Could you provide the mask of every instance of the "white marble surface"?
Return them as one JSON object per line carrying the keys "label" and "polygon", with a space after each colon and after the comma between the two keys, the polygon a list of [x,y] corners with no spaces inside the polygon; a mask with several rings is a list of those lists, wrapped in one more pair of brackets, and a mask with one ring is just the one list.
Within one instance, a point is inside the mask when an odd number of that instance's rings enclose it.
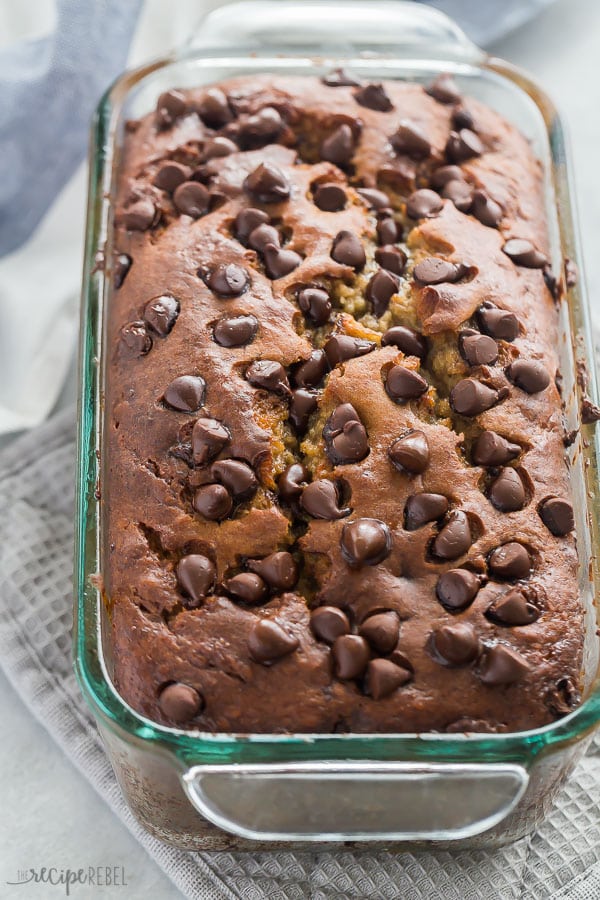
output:
{"label": "white marble surface", "polygon": [[[59,890],[40,887],[10,888],[6,884],[21,866],[51,866],[76,868],[97,865],[124,866],[129,887],[95,889],[87,895],[96,898],[154,898],[168,900],[181,896],[59,750],[21,702],[0,673],[0,718],[2,739],[0,743],[0,898],[40,900],[63,895]],[[600,226],[600,81],[598,77],[600,48],[600,4],[595,0],[561,0],[517,34],[495,45],[493,52],[528,69],[554,98],[568,124],[571,137],[587,280],[596,319],[600,322],[600,256],[597,245]],[[71,377],[61,402],[73,397],[73,382]],[[75,891],[74,896],[85,896],[84,892]]]}

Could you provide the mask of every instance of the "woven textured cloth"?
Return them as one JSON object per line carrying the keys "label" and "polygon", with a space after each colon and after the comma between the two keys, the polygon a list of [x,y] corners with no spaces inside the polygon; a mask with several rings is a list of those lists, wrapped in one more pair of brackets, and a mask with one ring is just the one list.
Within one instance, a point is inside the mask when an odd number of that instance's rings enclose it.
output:
{"label": "woven textured cloth", "polygon": [[0,455],[0,664],[27,706],[185,896],[197,900],[231,898],[247,900],[335,900],[440,898],[447,900],[597,900],[600,894],[600,739],[596,740],[567,784],[552,815],[535,835],[495,852],[379,853],[326,852],[188,853],[165,846],[147,834],[134,820],[124,803],[90,713],[78,689],[71,663],[73,488],[75,466],[74,414],[71,408],[18,440]]}

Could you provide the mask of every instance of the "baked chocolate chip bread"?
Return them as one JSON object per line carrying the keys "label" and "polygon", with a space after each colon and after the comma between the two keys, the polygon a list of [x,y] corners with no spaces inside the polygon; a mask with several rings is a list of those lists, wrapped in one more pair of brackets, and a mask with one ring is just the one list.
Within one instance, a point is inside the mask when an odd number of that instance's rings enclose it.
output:
{"label": "baked chocolate chip bread", "polygon": [[541,168],[525,139],[491,109],[462,95],[446,75],[427,87],[408,83],[365,84],[340,69],[325,78],[251,76],[196,90],[166,92],[155,112],[127,125],[115,214],[115,256],[108,328],[104,502],[107,522],[105,580],[112,621],[115,686],[135,709],[160,723],[216,732],[504,732],[541,726],[570,711],[579,701],[583,631],[557,360],[559,280],[550,273]]}

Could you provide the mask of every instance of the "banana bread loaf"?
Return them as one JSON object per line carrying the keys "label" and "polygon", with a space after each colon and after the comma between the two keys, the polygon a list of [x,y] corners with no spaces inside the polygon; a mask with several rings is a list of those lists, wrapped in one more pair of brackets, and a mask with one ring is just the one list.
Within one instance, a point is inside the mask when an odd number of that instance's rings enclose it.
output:
{"label": "banana bread loaf", "polygon": [[160,723],[215,732],[504,732],[543,726],[579,703],[583,631],[557,355],[561,279],[551,275],[541,166],[524,137],[491,109],[462,95],[449,75],[425,87],[411,83],[365,83],[340,69],[322,78],[261,75],[237,78],[210,88],[165,92],[152,115],[127,124],[119,176],[108,329],[105,455],[102,494],[107,524],[104,577],[112,624],[115,684],[134,709]]}

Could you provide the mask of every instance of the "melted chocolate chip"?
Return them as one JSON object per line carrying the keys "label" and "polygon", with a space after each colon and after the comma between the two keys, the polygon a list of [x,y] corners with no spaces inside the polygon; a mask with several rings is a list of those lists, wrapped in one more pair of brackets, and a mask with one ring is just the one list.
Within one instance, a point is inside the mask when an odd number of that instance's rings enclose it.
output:
{"label": "melted chocolate chip", "polygon": [[415,160],[421,160],[429,157],[431,150],[431,145],[428,139],[418,127],[413,123],[403,119],[399,124],[397,132],[389,139],[395,151],[399,154],[404,154]]}
{"label": "melted chocolate chip", "polygon": [[150,199],[139,199],[126,208],[119,216],[119,223],[123,225],[126,229],[134,231],[144,231],[150,228],[153,224],[156,217],[156,209],[153,203]]}
{"label": "melted chocolate chip", "polygon": [[347,360],[368,354],[376,348],[375,342],[359,338],[344,334],[334,334],[327,341],[324,347],[324,352],[330,367],[332,368],[336,365]]}
{"label": "melted chocolate chip", "polygon": [[443,203],[438,194],[432,190],[424,188],[411,193],[406,202],[406,211],[408,216],[413,219],[417,219],[425,217],[433,217],[439,214],[443,207]]}
{"label": "melted chocolate chip", "polygon": [[495,479],[490,486],[488,496],[492,504],[498,509],[503,512],[511,512],[520,510],[524,507],[526,500],[525,488],[522,481],[517,472],[514,468],[504,468]]}
{"label": "melted chocolate chip", "polygon": [[314,324],[318,326],[323,325],[328,321],[332,310],[332,305],[328,294],[324,289],[308,287],[299,291],[298,296],[298,303],[304,315],[311,319]]}
{"label": "melted chocolate chip", "polygon": [[428,389],[428,383],[420,374],[413,370],[400,365],[394,365],[389,369],[386,380],[385,385],[386,390],[391,399],[397,402],[404,402],[420,398]]}
{"label": "melted chocolate chip", "polygon": [[352,86],[358,87],[362,84],[361,80],[346,69],[342,67],[337,67],[321,79],[324,84],[331,87]]}
{"label": "melted chocolate chip", "polygon": [[114,287],[117,291],[123,284],[132,264],[132,259],[129,255],[122,253],[116,256],[114,263],[114,270],[113,281]]}
{"label": "melted chocolate chip", "polygon": [[177,724],[183,724],[188,722],[198,715],[204,705],[203,697],[192,686],[182,683],[176,682],[168,685],[161,690],[158,700],[159,707],[164,717]]}
{"label": "melted chocolate chip", "polygon": [[185,95],[179,91],[175,90],[170,90],[161,94],[157,100],[156,111],[156,115],[157,123],[163,127],[169,127],[174,123],[176,119],[184,115],[187,111],[187,107]]}
{"label": "melted chocolate chip", "polygon": [[265,211],[249,207],[240,211],[236,217],[234,229],[237,238],[242,244],[247,244],[250,234],[261,225],[269,223],[270,219],[269,215]]}
{"label": "melted chocolate chip", "polygon": [[352,232],[345,230],[339,231],[334,239],[331,250],[331,257],[337,262],[343,265],[352,267],[356,270],[362,269],[366,262],[366,257],[363,245],[357,236]]}
{"label": "melted chocolate chip", "polygon": [[420,474],[425,471],[429,463],[430,455],[429,447],[425,434],[418,430],[413,430],[394,441],[388,450],[388,455],[394,466],[401,471],[406,471],[412,474]]}
{"label": "melted chocolate chip", "polygon": [[505,438],[492,431],[484,431],[477,439],[473,447],[472,454],[473,461],[476,465],[485,466],[498,466],[503,465],[515,458],[520,454],[521,448],[518,444],[512,443]]}
{"label": "melted chocolate chip", "polygon": [[198,488],[194,496],[193,503],[194,509],[208,520],[215,521],[219,521],[227,517],[230,513],[233,507],[233,501],[227,489],[222,484],[207,484]]}
{"label": "melted chocolate chip", "polygon": [[267,619],[261,619],[254,626],[249,637],[248,644],[249,652],[254,660],[263,664],[270,664],[294,652],[299,647],[299,639],[285,631],[277,622]]}
{"label": "melted chocolate chip", "polygon": [[412,495],[408,497],[405,507],[405,529],[411,531],[418,529],[430,522],[435,521],[443,517],[448,510],[448,501],[446,497],[440,494],[423,492],[423,493]]}
{"label": "melted chocolate chip", "polygon": [[264,203],[277,203],[288,200],[291,190],[289,182],[281,170],[269,163],[261,163],[253,172],[248,175],[244,182],[244,188],[256,201]]}
{"label": "melted chocolate chip", "polygon": [[447,260],[435,257],[429,257],[420,261],[414,268],[413,274],[415,279],[423,284],[438,284],[446,282],[453,283],[459,280],[466,273],[463,265],[459,263],[453,263]]}
{"label": "melted chocolate chip", "polygon": [[268,106],[261,109],[255,114],[249,116],[239,124],[238,137],[240,143],[244,149],[261,147],[274,141],[280,134],[285,124],[278,110],[273,107]]}
{"label": "melted chocolate chip", "polygon": [[366,690],[374,700],[379,700],[391,695],[396,690],[412,679],[412,672],[387,659],[375,659],[368,662],[366,677]]}
{"label": "melted chocolate chip", "polygon": [[286,468],[280,476],[278,480],[278,494],[288,503],[299,499],[308,480],[309,474],[305,466],[299,463],[293,463]]}
{"label": "melted chocolate chip", "polygon": [[379,244],[386,246],[392,245],[401,240],[402,235],[402,231],[400,226],[390,214],[389,216],[382,216],[378,221],[376,227],[377,236]]}
{"label": "melted chocolate chip", "polygon": [[275,280],[284,277],[289,274],[302,263],[302,257],[294,251],[287,249],[283,249],[272,243],[267,243],[263,248],[263,256],[265,265],[265,269],[268,277]]}
{"label": "melted chocolate chip", "polygon": [[335,409],[325,424],[323,434],[327,454],[334,465],[345,464],[361,461],[369,453],[368,437],[355,409],[351,404],[342,404]]}
{"label": "melted chocolate chip", "polygon": [[291,554],[286,551],[277,551],[261,559],[250,559],[247,563],[249,569],[258,575],[274,590],[289,590],[294,587],[298,579],[298,568]]}
{"label": "melted chocolate chip", "polygon": [[392,273],[397,276],[402,275],[406,267],[407,257],[405,252],[399,248],[386,244],[376,249],[375,254],[375,261],[385,270]]}
{"label": "melted chocolate chip", "polygon": [[453,110],[451,116],[451,121],[454,128],[458,130],[462,128],[466,128],[474,130],[474,119],[472,113],[463,106],[456,106]]}
{"label": "melted chocolate chip", "polygon": [[194,423],[191,441],[193,460],[195,464],[201,466],[205,465],[221,451],[231,439],[229,432],[223,424],[214,418],[200,418]]}
{"label": "melted chocolate chip", "polygon": [[346,615],[342,610],[337,607],[329,606],[316,607],[311,613],[310,624],[313,632],[317,638],[330,644],[333,644],[337,638],[350,632],[350,624]]}
{"label": "melted chocolate chip", "polygon": [[346,193],[341,185],[334,183],[324,183],[318,185],[313,194],[313,199],[315,204],[320,210],[330,212],[338,212],[345,208],[347,201]]}
{"label": "melted chocolate chip", "polygon": [[450,396],[450,404],[453,410],[460,415],[468,417],[476,416],[489,409],[499,400],[499,392],[472,378],[467,378],[458,382],[452,390]]}
{"label": "melted chocolate chip", "polygon": [[320,156],[322,160],[331,162],[343,168],[351,162],[354,153],[355,145],[353,133],[349,125],[342,124],[334,130],[330,136],[323,140],[320,147]]}
{"label": "melted chocolate chip", "polygon": [[173,161],[169,161],[162,165],[153,178],[153,184],[161,189],[171,193],[180,185],[189,180],[191,173],[191,169],[187,166]]}
{"label": "melted chocolate chip", "polygon": [[152,339],[146,328],[146,324],[140,321],[129,323],[121,328],[120,335],[120,348],[129,356],[133,357],[146,355],[152,347]]}
{"label": "melted chocolate chip", "polygon": [[178,585],[181,591],[193,603],[187,602],[185,607],[199,606],[212,589],[216,578],[216,570],[212,561],[202,554],[191,554],[181,558],[177,566],[176,573]]}
{"label": "melted chocolate chip", "polygon": [[439,190],[451,181],[465,181],[465,174],[459,166],[453,165],[446,165],[436,169],[432,174],[430,179],[431,183],[431,186]]}
{"label": "melted chocolate chip", "polygon": [[504,580],[518,580],[528,578],[531,572],[532,562],[529,553],[523,545],[517,542],[509,542],[494,549],[489,556],[488,561],[490,572],[497,578]]}
{"label": "melted chocolate chip", "polygon": [[387,112],[391,111],[394,107],[382,83],[371,83],[365,85],[354,92],[354,97],[357,103],[374,111]]}
{"label": "melted chocolate chip", "polygon": [[386,611],[369,616],[359,627],[359,632],[360,636],[366,639],[372,649],[376,652],[382,654],[389,654],[395,647],[398,641],[400,626],[398,615],[392,611]]}
{"label": "melted chocolate chip", "polygon": [[289,417],[296,430],[300,432],[304,431],[308,424],[311,414],[317,409],[318,403],[318,394],[314,391],[302,388],[298,388],[293,391],[291,397],[289,411]]}
{"label": "melted chocolate chip", "polygon": [[361,637],[357,635],[346,634],[337,637],[333,645],[332,652],[336,677],[342,680],[349,680],[361,677],[366,669],[370,654],[367,642]]}
{"label": "melted chocolate chip", "polygon": [[372,305],[374,314],[378,318],[384,315],[388,308],[391,298],[398,292],[400,284],[400,280],[397,275],[385,269],[380,269],[371,278],[368,283],[366,293],[367,298]]}
{"label": "melted chocolate chip", "polygon": [[246,379],[255,387],[282,394],[288,395],[291,393],[286,372],[281,363],[271,360],[257,360],[251,364],[246,373]]}
{"label": "melted chocolate chip", "polygon": [[300,500],[301,505],[305,512],[314,518],[328,520],[336,520],[346,517],[351,513],[351,509],[340,507],[339,493],[336,484],[330,480],[322,479],[313,482],[305,487]]}
{"label": "melted chocolate chip", "polygon": [[382,191],[374,188],[358,188],[357,192],[370,208],[377,211],[379,210],[388,209],[391,207],[391,202],[389,196]]}
{"label": "melted chocolate chip", "polygon": [[474,331],[466,330],[459,334],[459,349],[462,357],[470,366],[493,365],[497,361],[498,355],[498,346],[494,339],[489,336],[480,334]]}
{"label": "melted chocolate chip", "polygon": [[198,102],[197,107],[197,111],[204,123],[210,127],[219,128],[232,120],[233,116],[228,101],[227,97],[223,91],[218,88],[209,88]]}
{"label": "melted chocolate chip", "polygon": [[548,691],[546,697],[546,701],[551,712],[556,716],[564,716],[573,710],[579,703],[581,699],[580,693],[575,686],[571,678],[567,677],[563,677],[558,680],[555,687]]}
{"label": "melted chocolate chip", "polygon": [[530,665],[520,653],[502,644],[496,644],[487,650],[482,659],[479,672],[479,676],[484,683],[490,685],[508,685],[521,680],[530,671]]}
{"label": "melted chocolate chip", "polygon": [[541,268],[547,264],[547,260],[543,253],[536,249],[530,241],[524,239],[514,238],[507,241],[502,248],[503,252],[516,264],[528,268]]}
{"label": "melted chocolate chip", "polygon": [[466,213],[471,210],[473,199],[473,191],[471,186],[462,180],[451,180],[446,183],[442,189],[442,197],[451,200],[455,207],[459,210]]}
{"label": "melted chocolate chip", "polygon": [[246,269],[233,263],[219,265],[207,276],[207,283],[211,290],[220,295],[226,297],[231,297],[238,296],[245,292],[249,285],[249,276]]}
{"label": "melted chocolate chip", "polygon": [[541,519],[551,533],[555,536],[564,536],[571,532],[575,526],[573,510],[572,504],[566,499],[556,497],[552,497],[543,501],[538,510]]}
{"label": "melted chocolate chip", "polygon": [[175,378],[166,389],[163,396],[163,402],[173,409],[178,411],[187,412],[194,412],[201,408],[204,403],[206,388],[206,381],[200,376],[185,375]]}
{"label": "melted chocolate chip", "polygon": [[227,593],[234,599],[252,605],[258,604],[267,598],[268,591],[267,586],[260,576],[251,572],[244,572],[224,581],[223,585]]}
{"label": "melted chocolate chip", "polygon": [[546,369],[542,363],[536,360],[517,359],[507,367],[506,374],[510,381],[523,391],[529,394],[539,393],[547,388],[550,383],[550,377]]}
{"label": "melted chocolate chip", "polygon": [[236,500],[243,500],[253,496],[258,487],[258,481],[251,467],[244,461],[233,459],[227,459],[214,462],[211,471],[212,477],[226,487]]}
{"label": "melted chocolate chip", "polygon": [[395,346],[408,356],[414,356],[420,359],[424,359],[427,354],[427,344],[425,338],[416,331],[408,326],[397,325],[390,328],[382,335],[382,346]]}
{"label": "melted chocolate chip", "polygon": [[209,207],[209,191],[205,186],[195,181],[188,181],[179,185],[174,192],[173,197],[173,202],[178,212],[189,216],[195,219],[199,218],[207,212]]}
{"label": "melted chocolate chip", "polygon": [[486,612],[486,616],[494,622],[502,626],[511,627],[525,626],[539,619],[540,613],[538,606],[531,601],[526,591],[520,588],[513,588],[496,599]]}
{"label": "melted chocolate chip", "polygon": [[206,162],[212,159],[223,158],[237,152],[239,148],[233,141],[226,137],[217,135],[205,142],[202,148],[202,160]]}
{"label": "melted chocolate chip", "polygon": [[483,145],[479,137],[472,130],[463,128],[458,131],[452,131],[446,144],[445,153],[450,162],[456,163],[461,162],[474,157],[480,156],[484,151]]}
{"label": "melted chocolate chip", "polygon": [[455,81],[449,73],[442,73],[435,78],[425,89],[428,94],[439,102],[445,104],[454,104],[459,102],[463,98]]}
{"label": "melted chocolate chip", "polygon": [[159,336],[164,337],[168,335],[172,329],[178,317],[180,309],[180,304],[175,298],[169,295],[164,295],[151,299],[147,304],[144,310],[144,319],[149,328]]}
{"label": "melted chocolate chip", "polygon": [[294,380],[297,386],[310,388],[318,385],[325,375],[329,370],[328,363],[324,351],[319,349],[312,351],[310,357],[297,368],[294,373]]}
{"label": "melted chocolate chip", "polygon": [[473,194],[471,211],[474,216],[483,224],[490,227],[498,227],[503,217],[503,211],[501,206],[482,190],[476,190]]}
{"label": "melted chocolate chip", "polygon": [[446,522],[433,542],[432,551],[436,557],[446,560],[454,560],[465,554],[472,544],[472,539],[468,516],[461,510],[453,510],[449,515]]}
{"label": "melted chocolate chip", "polygon": [[224,317],[215,323],[213,330],[213,337],[216,343],[223,347],[232,348],[245,346],[253,341],[256,335],[258,328],[258,321],[254,315],[241,315],[240,316]]}
{"label": "melted chocolate chip", "polygon": [[518,336],[519,330],[519,323],[517,318],[513,313],[496,307],[489,303],[485,303],[479,309],[477,313],[477,321],[482,331],[496,339],[511,342]]}
{"label": "melted chocolate chip", "polygon": [[451,667],[467,665],[475,660],[480,652],[480,642],[473,626],[467,623],[457,623],[443,626],[433,631],[430,638],[433,654],[440,662]]}
{"label": "melted chocolate chip", "polygon": [[343,557],[350,566],[357,567],[377,565],[387,557],[391,550],[391,536],[388,526],[379,520],[372,518],[359,518],[342,526],[341,547]]}
{"label": "melted chocolate chip", "polygon": [[248,246],[258,252],[262,252],[267,244],[272,244],[278,247],[280,242],[279,234],[276,228],[266,223],[262,223],[252,230],[249,235],[247,240]]}
{"label": "melted chocolate chip", "polygon": [[447,609],[452,612],[463,610],[473,602],[480,588],[480,579],[473,573],[466,569],[456,568],[443,573],[438,580],[436,587],[436,594],[441,604]]}

